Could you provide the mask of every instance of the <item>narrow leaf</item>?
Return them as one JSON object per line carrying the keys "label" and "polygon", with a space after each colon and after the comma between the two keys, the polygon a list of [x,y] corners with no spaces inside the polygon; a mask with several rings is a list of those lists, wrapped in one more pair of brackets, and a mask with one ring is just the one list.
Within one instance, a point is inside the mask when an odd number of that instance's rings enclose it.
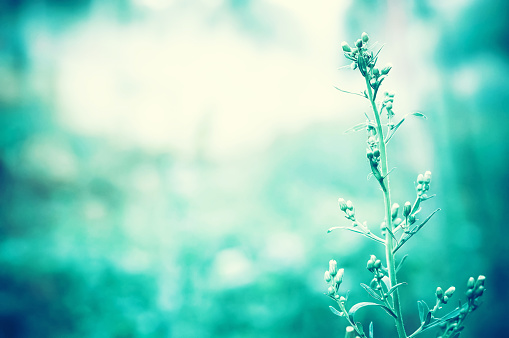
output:
{"label": "narrow leaf", "polygon": [[359,284],[367,291],[369,295],[376,299],[380,301],[382,301],[382,299],[372,288],[367,285],[363,283]]}
{"label": "narrow leaf", "polygon": [[356,327],[359,333],[363,336],[365,336],[364,330],[363,326],[361,322],[356,322],[355,325],[356,323]]}
{"label": "narrow leaf", "polygon": [[419,316],[419,317],[421,324],[424,323],[425,319],[425,315],[426,311],[425,309],[426,303],[423,301],[417,301]]}
{"label": "narrow leaf", "polygon": [[360,131],[365,130],[366,126],[366,122],[364,122],[355,125],[348,129],[344,132],[345,134],[347,133]]}
{"label": "narrow leaf", "polygon": [[365,96],[361,94],[357,93],[344,90],[341,89],[335,86],[336,89],[342,92],[346,93],[360,96],[364,98]]}
{"label": "narrow leaf", "polygon": [[344,314],[343,313],[339,311],[335,308],[333,306],[329,306],[330,309],[332,313],[340,317],[342,317]]}
{"label": "narrow leaf", "polygon": [[368,306],[378,306],[382,308],[390,315],[395,318],[397,318],[396,314],[389,308],[386,306],[380,304],[369,302],[362,302],[356,304],[349,310],[348,314],[351,321],[354,322],[354,316],[357,311],[361,308]]}
{"label": "narrow leaf", "polygon": [[398,265],[396,268],[396,273],[398,273],[406,259],[407,259],[408,255],[407,254],[403,256]]}
{"label": "narrow leaf", "polygon": [[431,321],[432,317],[432,312],[430,311],[429,310],[426,316],[426,318],[424,322],[424,325],[428,325]]}
{"label": "narrow leaf", "polygon": [[405,243],[423,227],[431,218],[436,213],[442,209],[438,208],[427,217],[422,223],[415,227],[414,228],[411,232],[407,234],[402,238],[400,242],[393,250],[393,254],[402,247],[404,243]]}
{"label": "narrow leaf", "polygon": [[[424,325],[422,330],[420,331],[422,332],[429,329],[434,327],[442,323],[444,323],[448,321],[458,317],[460,313],[461,309],[461,308],[458,307],[443,317],[436,320],[426,325]],[[468,303],[462,306],[464,307],[468,307]]]}
{"label": "narrow leaf", "polygon": [[374,338],[374,333],[373,335],[374,331],[373,326],[373,322],[370,322],[369,329],[369,338]]}
{"label": "narrow leaf", "polygon": [[362,235],[378,242],[385,245],[385,243],[384,241],[372,236],[362,231],[352,227],[333,227],[327,230],[328,233],[333,232],[331,231],[336,230],[338,229],[351,231]]}
{"label": "narrow leaf", "polygon": [[399,283],[395,285],[386,293],[386,297],[390,296],[394,291],[396,291],[397,288],[402,285],[407,284],[406,282],[401,282],[403,283]]}
{"label": "narrow leaf", "polygon": [[415,113],[406,114],[397,124],[393,126],[389,132],[385,142],[387,144],[393,136],[397,130],[409,115],[412,116],[422,117],[422,118],[426,119],[427,117],[423,114],[419,112],[413,112]]}

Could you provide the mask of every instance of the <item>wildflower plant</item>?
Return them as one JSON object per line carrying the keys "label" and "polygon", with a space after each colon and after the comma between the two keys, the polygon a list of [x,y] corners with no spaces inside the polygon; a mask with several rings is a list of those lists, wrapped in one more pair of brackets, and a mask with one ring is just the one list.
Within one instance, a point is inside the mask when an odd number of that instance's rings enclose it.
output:
{"label": "wildflower plant", "polygon": [[432,172],[427,171],[418,175],[415,184],[416,197],[413,203],[406,201],[402,208],[396,203],[392,203],[390,185],[387,147],[389,142],[409,115],[425,118],[423,114],[417,112],[405,115],[396,122],[396,115],[393,109],[394,93],[385,92],[380,98],[379,93],[381,85],[392,69],[392,65],[388,64],[380,69],[376,67],[381,47],[376,52],[369,44],[369,34],[362,33],[361,38],[356,41],[353,48],[346,42],[341,43],[344,55],[351,63],[351,70],[358,70],[364,78],[366,89],[358,93],[350,92],[337,88],[341,91],[360,96],[368,100],[372,110],[370,114],[366,114],[367,120],[349,129],[348,131],[366,131],[367,137],[366,153],[370,172],[379,185],[383,194],[385,215],[381,224],[379,236],[372,232],[366,222],[359,221],[353,202],[339,197],[338,203],[339,208],[346,218],[351,222],[351,226],[332,227],[328,232],[336,230],[348,230],[362,235],[374,241],[384,249],[385,257],[379,258],[372,254],[365,265],[372,276],[371,282],[359,284],[375,301],[357,303],[350,306],[344,292],[340,289],[345,273],[344,269],[339,269],[336,260],[330,260],[328,269],[324,274],[324,280],[328,284],[327,295],[336,302],[336,307],[330,306],[332,313],[347,320],[346,337],[374,338],[373,321],[369,325],[368,330],[364,330],[363,325],[355,319],[356,312],[363,307],[370,306],[381,307],[395,324],[398,338],[412,338],[430,329],[439,329],[437,336],[443,338],[458,337],[463,329],[465,318],[478,307],[485,289],[484,285],[485,277],[481,275],[477,279],[470,277],[467,283],[466,299],[448,313],[443,314],[442,308],[449,303],[455,292],[455,287],[451,286],[445,292],[441,287],[437,287],[435,295],[435,304],[431,309],[422,299],[416,302],[421,325],[408,335],[404,323],[399,292],[399,288],[407,283],[398,281],[397,273],[402,267],[407,255],[397,261],[396,255],[401,247],[422,229],[439,209],[421,218],[421,204],[435,196],[429,194]]}

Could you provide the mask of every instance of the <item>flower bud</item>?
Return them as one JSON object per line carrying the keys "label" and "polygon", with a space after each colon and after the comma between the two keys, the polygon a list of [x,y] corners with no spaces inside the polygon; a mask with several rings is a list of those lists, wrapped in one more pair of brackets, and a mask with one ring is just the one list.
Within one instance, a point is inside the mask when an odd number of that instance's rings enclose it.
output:
{"label": "flower bud", "polygon": [[424,182],[428,184],[430,183],[431,179],[431,171],[426,171],[424,175]]}
{"label": "flower bud", "polygon": [[366,154],[368,159],[372,159],[374,155],[372,150],[369,148],[366,149]]}
{"label": "flower bud", "polygon": [[468,300],[469,299],[473,297],[473,289],[468,289],[470,290],[467,290],[465,294]]}
{"label": "flower bud", "polygon": [[334,283],[338,284],[338,285],[342,283],[343,279],[344,269],[339,269],[338,272],[334,278]]}
{"label": "flower bud", "polygon": [[408,216],[411,212],[412,206],[410,202],[408,201],[407,201],[404,206],[403,213],[404,217],[408,217]]}
{"label": "flower bud", "polygon": [[455,291],[455,287],[453,286],[450,287],[450,288],[445,291],[445,296],[449,297],[449,298],[453,295]]}
{"label": "flower bud", "polygon": [[357,63],[356,62],[352,62],[350,65],[350,67],[353,71],[354,70],[357,68]]}
{"label": "flower bud", "polygon": [[337,266],[337,262],[334,260],[330,260],[329,263],[329,272],[331,276],[335,276],[336,275],[338,271]]}
{"label": "flower bud", "polygon": [[417,178],[417,182],[420,184],[422,184],[424,181],[424,176],[421,174],[419,174]]}
{"label": "flower bud", "polygon": [[409,215],[408,220],[408,224],[406,225],[410,225],[414,223],[415,223],[416,219],[415,215],[411,215],[413,214]]}
{"label": "flower bud", "polygon": [[396,225],[396,227],[399,226],[402,222],[403,220],[402,219],[398,217],[398,218],[395,219],[393,223],[395,227]]}
{"label": "flower bud", "polygon": [[390,63],[389,63],[382,69],[381,73],[384,75],[387,75],[392,68],[392,64]]}
{"label": "flower bud", "polygon": [[467,283],[467,288],[469,289],[473,289],[475,284],[475,279],[472,277],[470,277]]}
{"label": "flower bud", "polygon": [[327,270],[326,272],[325,270],[324,277],[325,282],[329,283],[331,280],[331,276],[329,271]]}
{"label": "flower bud", "polygon": [[441,301],[443,304],[447,304],[447,303],[449,299],[449,297],[448,296],[444,296],[441,300]]}
{"label": "flower bud", "polygon": [[438,299],[442,299],[444,294],[443,295],[443,291],[442,288],[438,287],[437,286],[436,292],[436,296]]}
{"label": "flower bud", "polygon": [[380,269],[381,265],[381,260],[377,259],[374,263],[374,268],[379,269]]}
{"label": "flower bud", "polygon": [[359,48],[361,48],[363,44],[363,41],[360,39],[359,38],[356,42],[356,46]]}
{"label": "flower bud", "polygon": [[483,293],[485,289],[485,287],[481,285],[482,286],[480,286],[476,289],[475,289],[474,293],[474,297],[477,298],[481,296],[482,296]]}
{"label": "flower bud", "polygon": [[399,205],[398,203],[394,203],[392,206],[391,211],[392,220],[396,219],[398,214],[399,209]]}
{"label": "flower bud", "polygon": [[393,108],[393,103],[394,102],[388,101],[386,105],[386,108],[390,110]]}
{"label": "flower bud", "polygon": [[332,296],[333,295],[334,295],[336,290],[335,289],[333,286],[329,286],[328,290],[328,294]]}
{"label": "flower bud", "polygon": [[418,192],[422,192],[423,188],[423,185],[422,184],[418,184],[416,188],[416,189]]}
{"label": "flower bud", "polygon": [[338,201],[338,205],[341,211],[345,212],[347,209],[347,205],[346,201],[342,198],[339,198]]}
{"label": "flower bud", "polygon": [[353,210],[354,206],[353,208],[353,204],[349,199],[347,202],[347,207],[349,210]]}
{"label": "flower bud", "polygon": [[378,68],[373,68],[373,75],[377,77],[380,75],[380,72]]}
{"label": "flower bud", "polygon": [[370,287],[373,289],[376,289],[378,286],[378,280],[375,278],[373,278],[370,283]]}
{"label": "flower bud", "polygon": [[373,152],[373,155],[378,158],[380,155],[380,151],[379,149],[375,149]]}
{"label": "flower bud", "polygon": [[369,261],[368,259],[367,265],[367,269],[370,271],[372,271],[374,267],[374,261],[370,259]]}
{"label": "flower bud", "polygon": [[345,41],[343,41],[341,45],[344,52],[352,52],[352,50],[348,43]]}
{"label": "flower bud", "polygon": [[485,276],[481,275],[480,275],[477,280],[475,284],[475,285],[476,290],[479,286],[484,286]]}
{"label": "flower bud", "polygon": [[365,43],[367,43],[369,39],[369,37],[367,33],[365,32],[363,32],[361,36],[362,41]]}

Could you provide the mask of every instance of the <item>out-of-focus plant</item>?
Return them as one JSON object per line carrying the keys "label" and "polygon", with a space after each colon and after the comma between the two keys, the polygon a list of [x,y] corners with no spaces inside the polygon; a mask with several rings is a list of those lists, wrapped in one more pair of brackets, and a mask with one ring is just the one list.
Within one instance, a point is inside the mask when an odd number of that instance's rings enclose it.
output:
{"label": "out-of-focus plant", "polygon": [[367,120],[347,130],[358,131],[365,130],[367,134],[367,157],[371,174],[378,183],[383,193],[385,216],[381,224],[380,235],[371,232],[366,222],[359,221],[352,202],[339,198],[338,203],[340,209],[351,222],[351,226],[332,227],[329,232],[340,229],[347,230],[360,234],[374,241],[384,249],[385,255],[383,261],[372,254],[367,262],[367,268],[374,278],[367,284],[360,284],[375,301],[358,303],[347,308],[347,299],[340,294],[339,288],[343,280],[344,270],[339,268],[336,260],[330,260],[328,269],[324,275],[325,282],[329,285],[327,293],[330,298],[335,301],[338,307],[330,306],[332,313],[347,320],[346,337],[374,338],[373,322],[370,322],[368,330],[364,330],[362,324],[355,319],[356,311],[367,306],[377,306],[383,308],[394,321],[398,338],[410,338],[435,327],[440,330],[438,336],[443,338],[458,337],[463,329],[464,319],[478,307],[484,291],[484,276],[480,276],[476,279],[470,277],[467,282],[466,301],[451,311],[443,315],[439,315],[439,310],[448,303],[456,288],[452,286],[445,291],[439,286],[436,290],[436,304],[431,308],[422,300],[417,301],[420,324],[410,335],[406,333],[399,292],[399,288],[406,283],[398,282],[397,274],[406,259],[406,255],[397,261],[396,255],[401,247],[422,229],[439,209],[424,217],[420,217],[421,204],[435,195],[428,195],[431,181],[431,172],[427,171],[423,174],[419,174],[415,183],[416,197],[413,203],[407,201],[401,209],[398,203],[392,203],[389,179],[390,174],[387,147],[389,142],[408,116],[426,117],[422,114],[417,112],[405,115],[396,122],[396,115],[393,110],[394,94],[386,91],[382,98],[378,97],[380,86],[392,69],[392,65],[388,64],[381,69],[376,67],[381,47],[376,51],[368,45],[369,39],[368,34],[362,33],[361,38],[356,41],[353,48],[346,42],[341,43],[344,55],[350,61],[352,70],[358,69],[365,80],[366,89],[358,93],[350,92],[337,88],[339,91],[361,96],[370,102],[372,113],[366,114]]}

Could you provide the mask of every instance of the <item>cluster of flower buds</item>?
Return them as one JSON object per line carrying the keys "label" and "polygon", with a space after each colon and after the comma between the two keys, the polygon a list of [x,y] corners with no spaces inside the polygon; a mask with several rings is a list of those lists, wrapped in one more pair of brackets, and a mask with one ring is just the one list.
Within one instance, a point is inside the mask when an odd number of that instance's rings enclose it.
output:
{"label": "cluster of flower buds", "polygon": [[386,92],[384,94],[385,96],[382,104],[385,108],[387,112],[388,118],[390,122],[389,123],[389,128],[392,129],[393,125],[392,121],[392,117],[395,115],[392,109],[393,108],[394,96],[396,94],[392,93]]}
{"label": "cluster of flower buds", "polygon": [[445,291],[445,292],[439,287],[437,287],[436,292],[436,296],[439,303],[443,304],[447,304],[447,303],[449,299],[453,295],[455,291],[455,287],[453,286],[452,286]]}
{"label": "cluster of flower buds", "polygon": [[427,198],[426,192],[428,191],[430,187],[431,177],[431,171],[427,171],[423,174],[419,174],[417,178],[417,184],[416,188],[417,194],[420,198],[425,199]]}
{"label": "cluster of flower buds", "polygon": [[355,47],[351,47],[346,41],[342,42],[342,47],[344,54],[346,58],[352,61],[351,68],[355,69],[359,68],[360,71],[363,76],[366,77],[368,73],[368,69],[373,68],[376,62],[376,57],[374,57],[372,52],[367,54],[367,44],[369,40],[369,37],[367,33],[363,32],[360,39],[355,42]]}
{"label": "cluster of flower buds", "polygon": [[385,78],[389,72],[392,68],[392,64],[389,63],[381,70],[375,67],[371,68],[370,84],[373,89],[378,89]]}
{"label": "cluster of flower buds", "polygon": [[382,278],[386,275],[380,259],[377,259],[375,255],[371,255],[369,261],[368,259],[367,266],[366,266],[369,271],[373,273],[374,277],[370,283],[370,287],[377,290],[381,289],[381,282]]}
{"label": "cluster of flower buds", "polygon": [[329,269],[325,271],[324,275],[324,279],[329,285],[327,292],[329,296],[339,299],[341,297],[337,293],[343,279],[344,269],[338,269],[336,260],[329,260]]}
{"label": "cluster of flower buds", "polygon": [[467,283],[467,287],[466,296],[468,300],[472,302],[483,295],[485,288],[484,286],[485,276],[481,275],[476,280],[472,277],[470,277]]}
{"label": "cluster of flower buds", "polygon": [[369,80],[370,85],[376,92],[385,78],[392,68],[392,64],[388,64],[381,70],[375,67],[378,57],[378,52],[375,56],[372,51],[368,51],[367,46],[369,39],[368,33],[363,32],[360,39],[355,42],[355,47],[352,48],[347,42],[342,42],[342,48],[346,58],[352,61],[351,68],[355,70],[358,68],[362,75]]}
{"label": "cluster of flower buds", "polygon": [[355,221],[355,210],[353,204],[350,200],[346,201],[342,198],[339,198],[338,201],[339,209],[345,213],[345,217],[350,220]]}

